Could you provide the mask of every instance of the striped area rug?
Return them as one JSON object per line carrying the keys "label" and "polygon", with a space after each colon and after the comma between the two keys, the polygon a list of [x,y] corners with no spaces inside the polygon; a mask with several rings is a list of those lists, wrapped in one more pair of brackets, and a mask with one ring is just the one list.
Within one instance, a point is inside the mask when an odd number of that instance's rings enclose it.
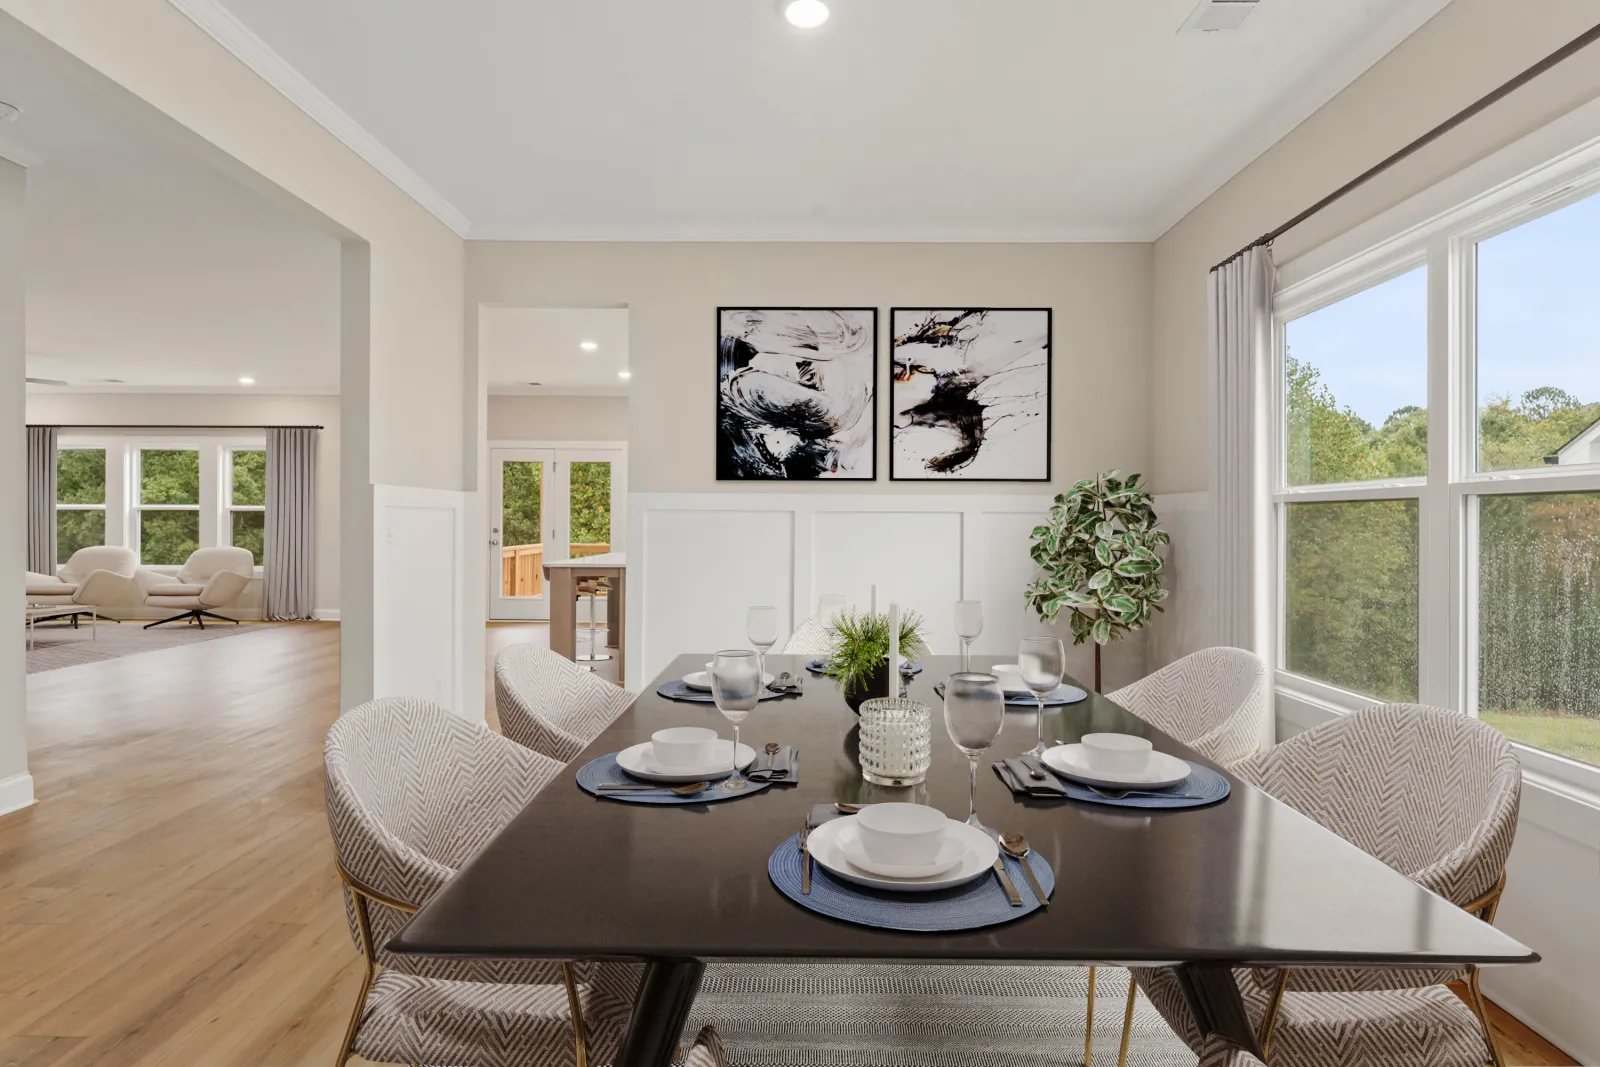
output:
{"label": "striped area rug", "polygon": [[[148,630],[143,628],[147,620],[120,622],[100,621],[92,635],[88,622],[84,621],[77,629],[59,622],[42,623],[34,627],[34,646],[26,653],[27,673],[33,673],[113,659],[128,655],[260,631],[266,624],[207,623],[205,630],[188,623],[175,623]],[[25,630],[23,638],[26,647],[27,635]]]}
{"label": "striped area rug", "polygon": [[[721,1031],[732,1067],[1064,1067],[1083,1063],[1088,971],[1085,967],[971,966],[753,962],[708,965],[686,1036],[711,1023]],[[1132,1067],[1193,1067],[1198,1060],[1141,995],[1137,1003],[1128,1063]],[[1117,1062],[1128,979],[1126,969],[1098,969],[1093,1062],[1111,1067]]]}

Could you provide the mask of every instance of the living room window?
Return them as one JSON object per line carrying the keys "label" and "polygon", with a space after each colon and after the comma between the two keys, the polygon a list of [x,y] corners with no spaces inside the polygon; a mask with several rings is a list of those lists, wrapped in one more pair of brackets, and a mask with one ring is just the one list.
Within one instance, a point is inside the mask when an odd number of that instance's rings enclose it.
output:
{"label": "living room window", "polygon": [[107,492],[107,451],[103,448],[60,448],[57,453],[57,564],[65,563],[78,549],[106,544]]}
{"label": "living room window", "polygon": [[200,453],[195,449],[145,447],[138,450],[136,470],[137,503],[135,524],[141,563],[148,566],[181,565],[200,545]]}
{"label": "living room window", "polygon": [[266,454],[262,449],[232,448],[227,451],[227,520],[228,544],[251,551],[257,566],[263,565],[264,555]]}

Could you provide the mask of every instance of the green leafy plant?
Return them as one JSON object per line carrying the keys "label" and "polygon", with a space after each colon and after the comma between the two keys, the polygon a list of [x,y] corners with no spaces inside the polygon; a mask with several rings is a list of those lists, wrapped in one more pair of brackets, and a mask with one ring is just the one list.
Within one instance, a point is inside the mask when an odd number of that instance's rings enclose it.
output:
{"label": "green leafy plant", "polygon": [[1171,542],[1168,534],[1159,528],[1151,496],[1141,488],[1141,475],[1134,474],[1123,480],[1115,469],[1076,483],[1069,491],[1056,497],[1046,524],[1033,528],[1031,557],[1043,572],[1026,590],[1027,601],[1041,619],[1051,622],[1067,611],[1075,645],[1094,640],[1096,689],[1100,689],[1100,648],[1104,645],[1146,625],[1169,594],[1161,585],[1162,561],[1155,548]]}
{"label": "green leafy plant", "polygon": [[[885,663],[889,647],[889,616],[883,613],[844,611],[831,622],[831,647],[823,668],[824,674],[835,679],[840,688],[847,691],[861,691],[868,685],[874,673]],[[908,661],[926,655],[924,636],[925,622],[918,612],[908,611],[900,616],[899,651]]]}

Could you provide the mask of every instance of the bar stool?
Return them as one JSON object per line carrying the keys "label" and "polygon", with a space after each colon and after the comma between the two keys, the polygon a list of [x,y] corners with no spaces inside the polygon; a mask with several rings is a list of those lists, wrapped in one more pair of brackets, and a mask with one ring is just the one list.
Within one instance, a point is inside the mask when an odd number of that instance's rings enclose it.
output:
{"label": "bar stool", "polygon": [[596,603],[598,594],[609,590],[609,580],[604,578],[582,580],[576,583],[576,592],[579,599],[587,595],[589,599],[589,624],[588,628],[589,652],[575,655],[576,661],[589,663],[608,661],[613,658],[601,645],[597,645],[597,630],[595,622]]}

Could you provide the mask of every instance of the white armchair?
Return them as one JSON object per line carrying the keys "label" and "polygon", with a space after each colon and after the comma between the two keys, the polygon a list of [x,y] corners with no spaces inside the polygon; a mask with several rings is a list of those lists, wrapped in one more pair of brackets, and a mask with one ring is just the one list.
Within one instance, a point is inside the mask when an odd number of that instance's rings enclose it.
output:
{"label": "white armchair", "polygon": [[130,549],[114,546],[93,546],[78,550],[53,576],[30,571],[25,575],[25,604],[30,607],[61,608],[61,612],[37,617],[36,621],[71,617],[75,626],[80,615],[99,616],[101,608],[124,599],[134,584],[138,556]]}
{"label": "white armchair", "polygon": [[215,613],[212,609],[226,608],[240,598],[254,575],[254,557],[247,549],[224,546],[200,549],[191,554],[175,577],[142,571],[146,607],[178,610],[179,614],[148,624],[145,629],[175,621],[194,620],[202,629],[206,618],[222,621],[239,621]]}

